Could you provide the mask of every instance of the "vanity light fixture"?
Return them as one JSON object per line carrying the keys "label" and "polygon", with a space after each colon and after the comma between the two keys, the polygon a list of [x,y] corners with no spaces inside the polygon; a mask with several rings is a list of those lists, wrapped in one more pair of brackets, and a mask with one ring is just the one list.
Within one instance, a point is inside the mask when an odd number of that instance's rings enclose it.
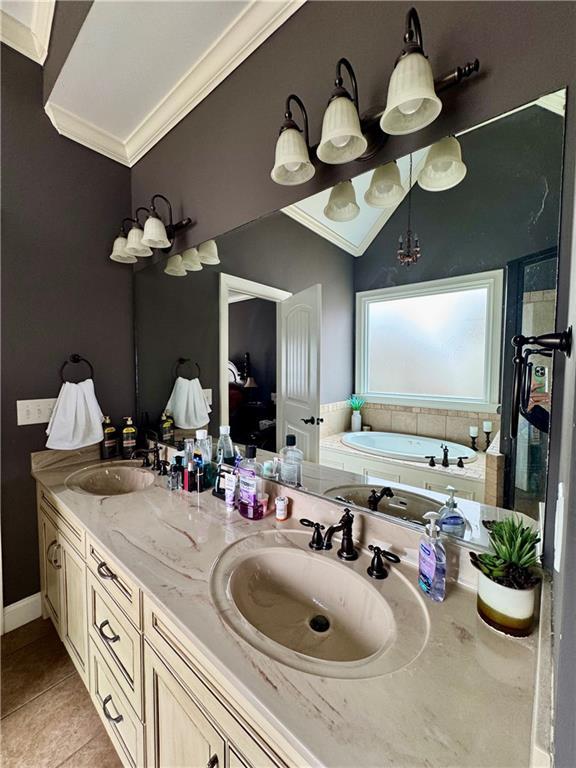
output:
{"label": "vanity light fixture", "polygon": [[216,242],[213,240],[208,240],[198,246],[198,251],[200,263],[206,265],[217,265],[221,263],[218,255],[218,250]]}
{"label": "vanity light fixture", "polygon": [[[311,179],[315,173],[315,168],[310,160],[309,149],[309,141],[308,118],[303,102],[295,94],[291,94],[286,100],[285,115],[276,145],[275,156],[275,163],[271,173],[272,180],[281,185],[298,185]],[[299,107],[302,114],[304,129],[303,133],[294,120],[290,107],[291,102],[295,102]]]}
{"label": "vanity light fixture", "polygon": [[372,176],[368,190],[365,192],[364,199],[369,206],[376,208],[386,208],[398,205],[403,199],[406,194],[401,182],[400,172],[396,161],[392,161],[376,169]]}
{"label": "vanity light fixture", "polygon": [[183,264],[182,255],[178,254],[174,254],[168,258],[166,265],[164,269],[165,274],[178,277],[182,276],[186,276],[187,272]]}
{"label": "vanity light fixture", "polygon": [[[329,164],[342,164],[359,158],[367,149],[368,143],[362,132],[359,113],[357,80],[351,64],[346,58],[342,58],[337,62],[336,71],[335,88],[331,96],[323,117],[321,141],[317,149],[317,156],[323,162]],[[352,86],[352,95],[343,87],[342,68],[347,70]]]}
{"label": "vanity light fixture", "polygon": [[411,207],[412,185],[412,154],[410,154],[409,188],[408,191],[408,214],[407,229],[405,239],[400,234],[397,252],[398,261],[402,264],[408,266],[417,262],[420,257],[421,252],[418,235],[412,233],[411,224]]}
{"label": "vanity light fixture", "polygon": [[467,172],[466,166],[462,160],[461,147],[456,137],[445,137],[431,146],[428,152],[424,166],[418,177],[418,183],[425,191],[443,191],[453,188],[463,180]]}
{"label": "vanity light fixture", "polygon": [[142,210],[148,213],[146,208],[142,206],[136,209],[135,218],[131,220],[133,225],[128,235],[126,247],[126,251],[129,255],[137,257],[148,257],[152,255],[152,250],[147,246],[142,243],[143,234],[143,230],[138,218],[138,213]]}
{"label": "vanity light fixture", "polygon": [[182,265],[186,271],[200,271],[203,269],[200,258],[198,249],[195,247],[188,249],[182,254]]}
{"label": "vanity light fixture", "polygon": [[386,133],[393,135],[402,135],[412,133],[432,123],[441,112],[442,104],[435,91],[434,79],[431,67],[424,53],[421,28],[416,8],[412,8],[407,12],[404,40],[404,47],[396,62],[389,84],[386,108],[380,120],[380,128]]}
{"label": "vanity light fixture", "polygon": [[346,222],[355,219],[359,213],[359,206],[357,205],[355,191],[352,182],[349,180],[340,182],[333,187],[331,191],[328,203],[324,209],[324,214],[328,219],[338,222]]}
{"label": "vanity light fixture", "polygon": [[137,258],[126,251],[127,239],[124,226],[126,222],[132,222],[132,218],[125,218],[122,222],[119,234],[114,241],[112,252],[110,255],[110,259],[119,263],[130,264],[137,262]]}
{"label": "vanity light fixture", "polygon": [[[152,248],[168,251],[171,249],[177,232],[188,227],[192,224],[192,220],[188,216],[177,222],[173,222],[173,215],[172,206],[168,198],[162,194],[154,194],[151,200],[150,209],[144,209],[148,215],[144,228],[144,232],[142,240],[143,245]],[[167,205],[169,214],[169,223],[165,226],[156,209],[155,205],[155,201],[160,199]]]}

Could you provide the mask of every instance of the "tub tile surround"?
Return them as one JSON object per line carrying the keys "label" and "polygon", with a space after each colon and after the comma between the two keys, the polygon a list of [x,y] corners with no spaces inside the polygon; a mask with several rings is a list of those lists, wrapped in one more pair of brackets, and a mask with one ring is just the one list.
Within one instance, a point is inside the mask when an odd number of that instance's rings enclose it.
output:
{"label": "tub tile surround", "polygon": [[[342,512],[342,506],[289,489],[283,489],[291,499],[291,518],[282,524],[270,516],[259,522],[246,521],[236,513],[227,514],[223,503],[207,493],[200,496],[166,492],[159,477],[149,489],[119,497],[92,497],[69,490],[64,482],[72,468],[53,465],[33,472],[35,477],[67,508],[113,558],[120,562],[149,598],[159,605],[185,634],[203,658],[207,673],[228,681],[230,696],[276,731],[279,743],[295,764],[357,766],[360,758],[365,765],[428,766],[526,766],[530,759],[538,638],[507,639],[486,626],[476,614],[474,592],[464,586],[472,577],[463,571],[468,551],[448,543],[451,578],[447,598],[441,605],[423,601],[430,623],[427,643],[421,654],[407,668],[380,678],[357,680],[339,680],[310,675],[285,666],[256,651],[227,628],[210,598],[210,571],[215,560],[225,547],[249,534],[267,530],[301,530],[297,520],[304,516],[326,523],[336,522]],[[399,552],[404,561],[398,567],[412,583],[416,583],[415,556],[420,535],[413,530],[357,512],[355,528],[363,546],[375,541]],[[547,629],[541,639],[543,647],[550,643]],[[437,703],[449,701],[452,712]],[[373,586],[385,592],[385,581]],[[457,562],[463,565],[458,577]]]}

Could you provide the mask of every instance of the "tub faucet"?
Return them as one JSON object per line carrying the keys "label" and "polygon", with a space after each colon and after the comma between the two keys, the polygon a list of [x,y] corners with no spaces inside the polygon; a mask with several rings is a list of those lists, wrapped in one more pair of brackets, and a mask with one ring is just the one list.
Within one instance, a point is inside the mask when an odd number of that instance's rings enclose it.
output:
{"label": "tub faucet", "polygon": [[441,448],[443,452],[443,457],[441,463],[442,467],[449,467],[449,458],[448,460],[449,448],[445,444],[441,444]]}
{"label": "tub faucet", "polygon": [[372,489],[371,495],[369,497],[367,503],[368,508],[373,511],[377,511],[380,501],[385,497],[389,498],[393,498],[394,494],[390,487],[383,487],[380,492],[377,492],[376,489]]}

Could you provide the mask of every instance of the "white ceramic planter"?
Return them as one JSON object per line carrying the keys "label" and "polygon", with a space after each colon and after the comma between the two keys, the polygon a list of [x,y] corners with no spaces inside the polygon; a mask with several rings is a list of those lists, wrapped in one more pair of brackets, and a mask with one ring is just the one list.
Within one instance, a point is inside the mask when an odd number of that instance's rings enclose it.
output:
{"label": "white ceramic planter", "polygon": [[498,584],[479,571],[478,580],[477,610],[482,619],[492,627],[504,633],[516,636],[526,636],[530,634],[534,626],[535,598],[538,585],[531,588],[522,590],[514,589]]}
{"label": "white ceramic planter", "polygon": [[362,429],[362,416],[360,411],[352,411],[351,418],[351,432],[360,432]]}

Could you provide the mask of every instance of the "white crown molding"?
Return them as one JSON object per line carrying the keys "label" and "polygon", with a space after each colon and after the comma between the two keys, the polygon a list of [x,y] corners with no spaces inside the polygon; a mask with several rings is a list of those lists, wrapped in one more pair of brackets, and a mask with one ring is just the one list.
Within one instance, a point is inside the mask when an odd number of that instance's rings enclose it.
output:
{"label": "white crown molding", "polygon": [[274,32],[303,5],[306,0],[283,0],[279,2],[269,2],[265,0],[252,0],[246,8],[226,29],[204,54],[149,113],[135,130],[126,138],[116,137],[55,104],[50,100],[44,108],[59,133],[130,167],[138,161],[230,74]]}
{"label": "white crown molding", "polygon": [[116,137],[53,103],[49,100],[45,105],[45,111],[58,133],[109,158],[127,166],[131,165],[126,154],[126,149],[124,143]]}
{"label": "white crown molding", "polygon": [[4,11],[0,9],[0,37],[1,41],[39,64],[43,65],[47,57],[55,5],[55,0],[32,0],[34,4],[32,23],[30,28]]}

